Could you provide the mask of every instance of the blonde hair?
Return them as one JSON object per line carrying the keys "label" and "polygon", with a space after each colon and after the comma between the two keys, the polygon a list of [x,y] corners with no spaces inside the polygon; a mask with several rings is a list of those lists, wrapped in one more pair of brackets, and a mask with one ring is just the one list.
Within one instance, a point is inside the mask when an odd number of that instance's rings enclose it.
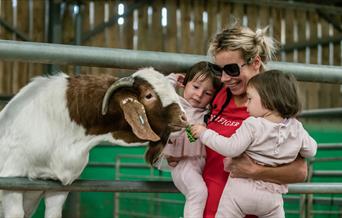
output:
{"label": "blonde hair", "polygon": [[260,71],[263,72],[265,68],[264,64],[273,59],[276,51],[278,47],[276,41],[272,38],[266,35],[268,27],[261,29],[257,29],[256,32],[253,31],[249,28],[240,26],[237,21],[227,28],[223,29],[220,33],[216,34],[209,44],[208,55],[214,58],[216,54],[222,51],[234,51],[238,50],[241,51],[242,57],[247,63],[251,63],[255,57],[260,56],[262,63]]}

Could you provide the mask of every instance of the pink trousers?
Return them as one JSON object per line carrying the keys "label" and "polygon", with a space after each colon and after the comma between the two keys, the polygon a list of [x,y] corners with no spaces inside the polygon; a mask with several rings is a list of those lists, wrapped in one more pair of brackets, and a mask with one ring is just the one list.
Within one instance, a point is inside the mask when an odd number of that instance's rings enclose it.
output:
{"label": "pink trousers", "polygon": [[202,172],[205,162],[205,158],[189,158],[179,161],[178,165],[171,169],[171,173],[174,184],[185,197],[184,214],[184,218],[196,218],[203,217],[203,212],[205,207],[207,196],[207,189],[204,181],[202,177]]}
{"label": "pink trousers", "polygon": [[272,192],[260,187],[254,180],[249,179],[235,178],[229,177],[228,181],[225,187],[219,203],[218,210],[215,217],[218,218],[226,218],[230,217],[239,218],[239,217],[243,218],[247,214],[253,214],[261,218],[284,218],[285,216],[283,207],[283,203],[282,194],[277,192]]}

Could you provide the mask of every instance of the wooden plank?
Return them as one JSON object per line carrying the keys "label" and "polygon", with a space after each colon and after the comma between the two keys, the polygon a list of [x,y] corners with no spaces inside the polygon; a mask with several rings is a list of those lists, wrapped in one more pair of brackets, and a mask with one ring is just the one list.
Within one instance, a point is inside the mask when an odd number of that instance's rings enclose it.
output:
{"label": "wooden plank", "polygon": [[[29,29],[28,33],[31,39],[36,42],[44,42],[44,19],[41,18],[44,16],[44,3],[37,1],[32,0],[32,9],[29,9],[29,14],[31,21],[32,19],[32,24],[31,29]],[[29,65],[28,74],[28,78],[32,78],[43,73],[43,64],[30,63]]]}
{"label": "wooden plank", "polygon": [[273,37],[280,42],[281,36],[281,18],[282,14],[280,9],[276,8],[272,8],[270,14],[270,18],[272,18],[273,26],[272,30],[273,32]]}
{"label": "wooden plank", "polygon": [[248,21],[248,27],[253,30],[256,30],[257,28],[258,23],[260,22],[259,19],[259,14],[260,6],[249,5],[245,5],[246,17],[247,15]]}
{"label": "wooden plank", "polygon": [[216,34],[218,32],[221,30],[221,27],[218,28],[218,22],[219,15],[220,1],[213,1],[207,0],[206,4],[207,4],[208,23],[208,33],[207,50],[209,46],[209,43]]}
{"label": "wooden plank", "polygon": [[270,12],[270,7],[268,7],[262,6],[264,7],[257,6],[259,7],[258,10],[258,20],[257,27],[259,28],[263,28],[267,26],[269,26],[269,30],[271,27],[270,28],[271,23],[269,22]]}
{"label": "wooden plank", "polygon": [[138,50],[148,50],[149,48],[149,44],[148,46],[149,39],[148,41],[149,34],[152,38],[152,35],[148,33],[150,32],[151,33],[152,31],[148,21],[149,17],[148,12],[149,5],[145,5],[139,9],[138,14],[139,12],[138,26],[138,30],[137,34],[138,40]]}
{"label": "wooden plank", "polygon": [[190,49],[188,53],[194,53],[196,44],[195,43],[194,39],[195,37],[195,17],[194,4],[194,0],[191,0],[190,3],[190,12],[189,29],[189,45]]}
{"label": "wooden plank", "polygon": [[[99,25],[104,22],[104,1],[94,1],[94,27],[98,26]],[[96,35],[91,39],[89,40],[91,41],[90,44],[92,46],[102,47],[106,46],[104,44],[105,39],[104,37],[104,33],[101,33]],[[91,73],[98,74],[99,74],[102,72],[102,68],[96,67],[92,67],[91,69]]]}
{"label": "wooden plank", "polygon": [[180,4],[181,24],[181,37],[182,41],[180,50],[182,54],[183,53],[191,53],[192,49],[190,44],[191,40],[190,35],[190,27],[189,29],[191,19],[190,17],[191,5],[191,1],[189,0],[182,0],[181,2],[180,0]]}
{"label": "wooden plank", "polygon": [[[322,84],[320,85],[319,96],[320,100],[319,105],[320,108],[326,108],[331,107],[335,104],[332,103],[339,100],[339,98],[335,99],[334,98],[333,92],[337,90],[333,90],[334,85],[328,84]],[[330,65],[330,60],[329,62],[330,56],[330,49],[329,45],[327,45],[322,47],[322,64],[326,65]],[[331,36],[330,29],[331,28],[329,23],[322,19],[320,19],[320,21],[322,28],[322,38],[325,38]]]}
{"label": "wooden plank", "polygon": [[166,33],[164,39],[165,39],[164,44],[165,51],[170,52],[178,52],[177,47],[177,19],[176,15],[177,5],[177,1],[166,1],[165,4],[165,6],[167,10],[167,22]]}
{"label": "wooden plank", "polygon": [[[13,68],[13,62],[5,61],[7,62],[4,62],[4,86],[4,94],[13,94],[12,90],[12,86]],[[4,14],[3,18],[9,23],[12,23],[13,21],[13,14],[11,1],[3,1]],[[3,39],[7,39],[12,40],[12,34],[5,30]]]}
{"label": "wooden plank", "polygon": [[[4,94],[6,91],[6,83],[5,85],[6,79],[5,66],[5,62],[0,60],[0,94]],[[0,15],[3,19],[5,16],[4,3],[2,0],[0,3]],[[1,39],[4,39],[5,37],[5,32],[6,30],[4,28],[0,27],[0,35]]]}
{"label": "wooden plank", "polygon": [[[286,40],[286,44],[295,42],[294,41],[294,31],[296,20],[296,18],[294,14],[294,11],[292,10],[285,9],[284,11],[285,15],[284,18],[286,23],[285,24],[285,30]],[[285,55],[285,60],[289,62],[293,62],[294,60],[294,51],[290,51],[292,52],[286,52]]]}
{"label": "wooden plank", "polygon": [[[15,78],[13,82],[13,92],[16,93],[20,90],[19,89],[26,85],[29,80],[29,72],[28,63],[22,62],[16,62],[15,66],[16,64],[17,71],[14,71],[14,78]],[[28,35],[29,29],[29,4],[28,6],[29,1],[22,1],[17,4],[17,28],[21,31]]]}
{"label": "wooden plank", "polygon": [[162,36],[161,17],[161,8],[163,4],[164,3],[160,0],[157,0],[153,2],[152,7],[153,11],[152,18],[152,31],[150,37],[148,38],[150,47],[151,46],[151,51],[161,51],[162,49]]}
{"label": "wooden plank", "polygon": [[[230,17],[229,18],[228,23],[223,22],[224,27],[225,26],[228,25],[232,22],[234,22],[234,19],[236,19],[240,22],[241,26],[242,24],[243,26],[245,21],[247,25],[245,26],[249,26],[248,25],[248,19],[244,21],[245,9],[245,5],[243,4],[237,3],[233,3],[235,4],[228,5],[226,5],[231,7],[231,14],[236,18]],[[224,16],[222,17],[227,17],[228,19],[228,16]],[[222,20],[225,21],[225,19]]]}
{"label": "wooden plank", "polygon": [[[308,83],[307,88],[307,109],[314,109],[319,108],[319,94],[320,84],[318,83]],[[309,40],[316,39],[318,35],[317,22],[317,13],[307,12],[306,15],[306,21],[305,19],[306,25],[306,29],[310,29],[309,33],[310,37]],[[316,49],[310,49],[310,63],[317,63],[317,54],[318,50]],[[305,55],[308,56],[308,54]]]}
{"label": "wooden plank", "polygon": [[[298,39],[300,43],[301,42],[306,41],[305,34],[305,29],[306,13],[302,13],[304,12],[300,10],[296,10],[295,13],[296,17],[298,21],[298,28],[300,31],[302,33],[298,35]],[[308,88],[309,84],[310,83],[304,82],[299,82],[300,94],[300,98],[302,103],[303,109],[307,109],[308,107],[308,105],[307,96],[310,95]],[[300,50],[298,53],[298,62],[301,63],[305,63],[305,50]]]}
{"label": "wooden plank", "polygon": [[195,1],[193,0],[193,15],[194,15],[193,19],[194,27],[194,31],[192,35],[191,36],[192,40],[194,43],[194,49],[192,53],[197,54],[204,54],[206,53],[204,47],[204,36],[203,19],[204,1],[202,0],[197,0]]}
{"label": "wooden plank", "polygon": [[[83,4],[82,25],[82,32],[84,33],[89,31],[93,28],[91,26],[90,15],[91,11],[90,6],[91,8],[92,1],[85,1]],[[91,71],[90,67],[82,66],[80,68],[80,72],[81,74],[90,73]],[[90,40],[87,41],[82,43],[82,45],[86,45],[89,46],[90,44]]]}
{"label": "wooden plank", "polygon": [[[234,9],[236,4],[223,2],[220,4],[219,11],[219,15],[220,13],[219,19],[221,20],[217,20],[221,23],[218,26],[218,28],[223,29],[228,27],[234,20],[239,19],[239,18],[235,13]],[[219,31],[221,31],[220,29]]]}
{"label": "wooden plank", "polygon": [[[332,91],[330,95],[331,95],[333,100],[332,101],[331,107],[341,107],[342,103],[341,92],[341,85],[333,85],[332,87]],[[335,43],[333,46],[333,65],[340,66],[342,66],[342,42],[338,43]],[[342,15],[338,16],[336,14],[335,19],[340,23],[342,23]],[[333,35],[335,35],[342,34],[335,29],[334,30]]]}

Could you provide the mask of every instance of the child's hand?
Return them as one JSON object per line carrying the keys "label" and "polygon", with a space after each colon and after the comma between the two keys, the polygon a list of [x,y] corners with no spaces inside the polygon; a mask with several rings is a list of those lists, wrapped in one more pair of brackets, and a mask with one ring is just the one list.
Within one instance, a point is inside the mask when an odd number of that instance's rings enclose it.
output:
{"label": "child's hand", "polygon": [[199,138],[202,133],[206,130],[208,129],[203,125],[199,124],[196,124],[191,126],[191,131],[192,135],[196,137],[197,138]]}
{"label": "child's hand", "polygon": [[176,78],[177,84],[176,82],[176,87],[180,88],[184,88],[183,82],[184,82],[185,75],[180,73],[176,73],[175,76],[176,74]]}

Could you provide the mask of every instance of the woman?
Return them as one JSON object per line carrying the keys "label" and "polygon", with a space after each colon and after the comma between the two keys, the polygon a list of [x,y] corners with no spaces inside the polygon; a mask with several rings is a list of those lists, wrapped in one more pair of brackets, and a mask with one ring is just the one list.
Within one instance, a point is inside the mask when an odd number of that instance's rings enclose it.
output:
{"label": "woman", "polygon": [[[247,101],[246,90],[249,79],[265,70],[264,64],[268,61],[271,60],[276,49],[274,40],[266,36],[266,28],[262,30],[260,29],[255,32],[246,27],[241,27],[236,23],[216,35],[211,42],[208,52],[214,61],[221,69],[221,80],[224,84],[224,86],[215,97],[212,106],[213,109],[208,124],[208,128],[213,130],[224,136],[230,137],[240,126],[243,120],[249,116],[245,106]],[[235,177],[248,178],[262,180],[281,184],[290,183],[301,182],[305,180],[307,167],[305,161],[300,157],[290,164],[274,168],[258,165],[245,155],[233,159],[230,165],[230,176]],[[224,157],[206,146],[206,163],[203,172],[203,177],[208,189],[208,196],[204,213],[204,218],[210,218],[214,217],[219,203],[220,198],[228,178],[229,173],[224,171],[223,162]]]}

